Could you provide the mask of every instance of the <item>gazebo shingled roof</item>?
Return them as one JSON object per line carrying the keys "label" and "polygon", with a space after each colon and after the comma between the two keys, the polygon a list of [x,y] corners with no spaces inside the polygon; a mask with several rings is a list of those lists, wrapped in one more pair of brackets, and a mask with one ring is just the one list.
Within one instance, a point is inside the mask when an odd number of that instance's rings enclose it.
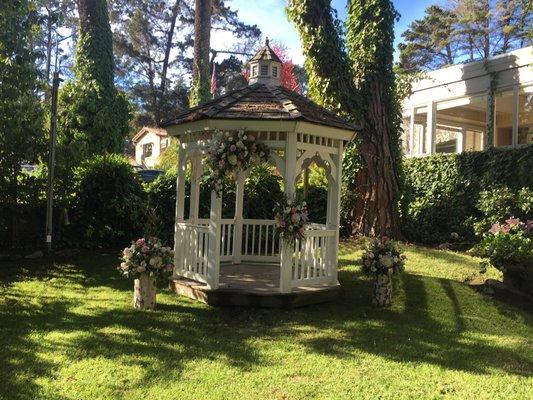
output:
{"label": "gazebo shingled roof", "polygon": [[272,87],[261,83],[256,83],[228,93],[202,105],[189,109],[163,124],[163,126],[176,125],[207,119],[281,120],[292,121],[301,120],[316,124],[351,130],[358,130],[358,127],[302,96],[281,86]]}

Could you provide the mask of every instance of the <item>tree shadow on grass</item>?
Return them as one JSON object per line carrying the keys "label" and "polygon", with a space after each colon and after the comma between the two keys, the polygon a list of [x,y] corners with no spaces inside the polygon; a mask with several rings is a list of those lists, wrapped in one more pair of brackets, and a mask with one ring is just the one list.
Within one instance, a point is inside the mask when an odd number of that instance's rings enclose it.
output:
{"label": "tree shadow on grass", "polygon": [[[267,366],[280,361],[266,359],[257,345],[257,338],[272,342],[294,340],[306,346],[310,351],[340,358],[352,358],[356,352],[364,352],[400,362],[427,363],[450,369],[484,374],[497,370],[507,374],[526,376],[533,374],[533,364],[521,351],[520,347],[503,347],[484,339],[481,335],[503,335],[498,324],[484,323],[482,318],[491,319],[490,315],[478,314],[493,311],[494,307],[482,297],[474,300],[483,305],[482,310],[473,308],[471,296],[479,296],[463,284],[449,280],[406,274],[396,281],[395,305],[387,310],[370,307],[371,281],[354,268],[341,269],[339,277],[345,293],[338,302],[288,311],[233,308],[211,308],[163,292],[158,310],[151,312],[138,312],[121,301],[129,302],[132,282],[118,278],[111,265],[115,260],[105,259],[95,264],[85,260],[73,262],[59,270],[51,268],[49,274],[37,277],[68,288],[71,297],[65,299],[60,295],[43,295],[32,300],[26,292],[7,290],[7,297],[0,302],[0,354],[2,391],[10,399],[38,398],[41,388],[35,379],[46,377],[57,380],[58,365],[42,354],[56,353],[65,358],[62,367],[89,360],[105,360],[117,366],[141,367],[143,377],[137,382],[124,382],[113,394],[119,398],[122,391],[142,386],[146,387],[171,373],[177,379],[191,361],[222,360],[230,367],[246,371],[258,365]],[[98,295],[101,287],[110,290],[115,298]],[[315,334],[300,336],[302,328]],[[480,320],[473,325],[469,319]]]}
{"label": "tree shadow on grass", "polygon": [[[463,284],[449,279],[438,279],[405,273],[395,283],[395,302],[403,305],[396,304],[390,309],[379,309],[369,306],[372,283],[358,272],[346,270],[341,273],[344,295],[343,303],[352,305],[332,313],[324,325],[341,333],[335,337],[325,337],[309,340],[307,344],[311,350],[339,357],[353,357],[355,351],[362,351],[400,362],[425,363],[437,365],[453,370],[460,370],[483,374],[496,369],[504,373],[526,376],[533,374],[533,360],[527,358],[521,350],[527,347],[511,349],[501,346],[488,339],[481,338],[482,335],[491,335],[506,336],[500,331],[502,327],[490,322],[491,314],[479,315],[475,309],[469,309],[468,298],[472,296],[480,296]],[[485,303],[487,311],[494,311],[487,299],[480,298],[475,301]],[[467,325],[464,316],[465,310],[476,323]],[[313,318],[308,316],[307,323],[313,325]],[[525,319],[529,317],[517,310]]]}

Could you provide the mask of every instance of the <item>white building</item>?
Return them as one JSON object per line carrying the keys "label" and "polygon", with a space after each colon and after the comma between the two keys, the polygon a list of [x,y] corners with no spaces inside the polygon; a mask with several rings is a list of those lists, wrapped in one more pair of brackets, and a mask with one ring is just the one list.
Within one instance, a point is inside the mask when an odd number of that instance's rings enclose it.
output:
{"label": "white building", "polygon": [[157,128],[148,127],[144,127],[133,137],[132,141],[135,147],[135,163],[140,166],[150,169],[154,168],[160,156],[170,144],[170,139],[167,134],[166,130]]}
{"label": "white building", "polygon": [[[516,147],[527,144],[533,143],[533,47],[530,46],[485,60],[447,67],[426,73],[423,79],[414,84],[412,95],[403,103],[403,152],[409,156],[421,156],[436,153],[459,153],[465,151],[484,150],[491,142],[496,147]],[[494,90],[494,109],[491,113],[490,99],[491,85]],[[489,136],[491,124],[493,128],[493,140]]]}

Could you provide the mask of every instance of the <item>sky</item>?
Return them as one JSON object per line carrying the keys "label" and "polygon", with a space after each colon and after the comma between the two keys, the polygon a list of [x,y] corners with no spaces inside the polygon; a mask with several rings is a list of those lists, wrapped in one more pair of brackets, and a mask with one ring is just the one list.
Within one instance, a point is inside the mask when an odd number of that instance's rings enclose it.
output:
{"label": "sky", "polygon": [[[249,24],[256,24],[261,30],[264,35],[285,45],[292,57],[294,62],[301,65],[304,61],[299,36],[292,23],[288,21],[285,11],[286,0],[230,0],[226,3],[237,11],[241,20]],[[433,4],[442,2],[438,0],[393,0],[394,6],[401,15],[400,19],[395,25],[396,49],[402,33],[413,20],[421,18],[426,7]],[[213,49],[229,48],[231,44],[231,36],[218,32],[211,37]],[[339,18],[344,19],[346,15],[346,6],[347,0],[333,0],[332,5],[338,12]]]}

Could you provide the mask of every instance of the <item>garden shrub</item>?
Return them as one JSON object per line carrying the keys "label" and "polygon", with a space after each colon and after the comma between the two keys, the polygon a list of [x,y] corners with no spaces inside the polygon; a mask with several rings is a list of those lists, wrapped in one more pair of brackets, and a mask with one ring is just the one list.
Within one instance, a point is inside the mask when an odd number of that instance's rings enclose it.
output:
{"label": "garden shrub", "polygon": [[[515,149],[492,149],[488,151],[443,155],[439,154],[421,158],[412,158],[404,161],[404,181],[400,204],[403,234],[407,239],[430,244],[449,241],[451,233],[457,233],[465,241],[476,241],[474,225],[484,217],[484,212],[491,212],[488,198],[493,195],[488,193],[481,195],[481,191],[505,187],[516,197],[516,193],[524,188],[520,195],[526,199],[519,202],[527,207],[529,197],[527,193],[533,188],[533,145]],[[516,207],[511,204],[517,200],[512,200],[508,207]]]}
{"label": "garden shrub", "polygon": [[102,246],[109,247],[128,244],[131,239],[142,235],[144,230],[146,214],[145,194],[140,180],[125,157],[115,154],[98,155],[81,163],[74,171],[74,201],[70,229],[72,235],[70,239],[82,245],[90,247]]}

